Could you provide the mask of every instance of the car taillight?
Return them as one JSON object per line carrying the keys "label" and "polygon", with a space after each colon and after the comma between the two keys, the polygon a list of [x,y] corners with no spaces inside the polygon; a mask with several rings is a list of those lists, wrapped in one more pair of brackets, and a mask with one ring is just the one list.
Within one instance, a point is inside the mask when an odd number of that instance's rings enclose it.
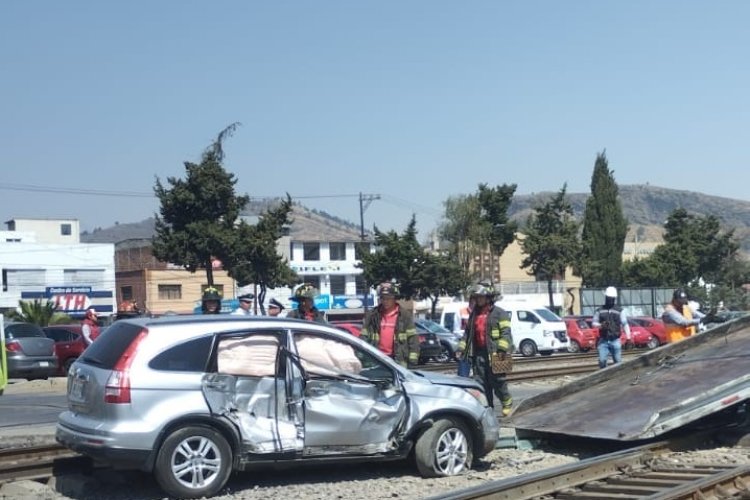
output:
{"label": "car taillight", "polygon": [[6,351],[11,352],[22,352],[21,344],[17,341],[9,341],[6,345]]}
{"label": "car taillight", "polygon": [[106,403],[123,404],[131,403],[131,392],[129,372],[138,347],[148,333],[148,329],[143,329],[131,343],[118,360],[113,369],[108,379],[105,387],[104,398]]}

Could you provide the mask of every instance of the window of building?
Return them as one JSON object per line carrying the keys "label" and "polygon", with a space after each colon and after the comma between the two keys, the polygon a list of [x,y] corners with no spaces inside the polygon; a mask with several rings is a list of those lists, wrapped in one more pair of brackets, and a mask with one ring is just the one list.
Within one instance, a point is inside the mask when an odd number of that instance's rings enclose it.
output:
{"label": "window of building", "polygon": [[346,277],[342,275],[330,275],[330,293],[333,295],[342,295],[346,294]]}
{"label": "window of building", "polygon": [[301,278],[303,283],[311,284],[313,286],[320,292],[321,288],[320,283],[321,279],[320,281],[321,276],[319,275],[300,275],[300,279]]}
{"label": "window of building", "polygon": [[64,283],[69,286],[72,285],[82,285],[89,286],[96,289],[102,289],[107,288],[104,278],[105,274],[104,269],[64,269],[63,272]]}
{"label": "window of building", "polygon": [[365,280],[362,274],[356,274],[355,277],[355,284],[356,294],[361,295],[367,294],[368,292]]}
{"label": "window of building", "polygon": [[158,296],[160,300],[178,300],[182,298],[181,284],[158,284]]}
{"label": "window of building", "polygon": [[370,254],[370,243],[356,243],[355,246],[355,259],[362,260],[363,256]]}
{"label": "window of building", "polygon": [[303,261],[320,261],[320,244],[316,242],[304,242],[303,245]]}
{"label": "window of building", "polygon": [[120,286],[121,297],[123,301],[133,300],[133,287],[131,286],[122,286],[121,288]]}
{"label": "window of building", "polygon": [[330,261],[344,261],[346,258],[346,244],[342,242],[329,242]]}
{"label": "window of building", "polygon": [[60,225],[60,234],[64,236],[68,236],[72,234],[72,225],[68,223],[64,223]]}

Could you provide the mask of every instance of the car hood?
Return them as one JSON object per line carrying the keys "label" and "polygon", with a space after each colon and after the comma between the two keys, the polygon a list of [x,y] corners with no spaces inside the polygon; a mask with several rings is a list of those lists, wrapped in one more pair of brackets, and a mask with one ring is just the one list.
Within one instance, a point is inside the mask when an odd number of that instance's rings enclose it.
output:
{"label": "car hood", "polygon": [[462,377],[455,375],[450,375],[418,370],[414,370],[413,372],[422,379],[423,379],[433,384],[451,386],[463,388],[473,388],[482,390],[482,386],[472,378]]}

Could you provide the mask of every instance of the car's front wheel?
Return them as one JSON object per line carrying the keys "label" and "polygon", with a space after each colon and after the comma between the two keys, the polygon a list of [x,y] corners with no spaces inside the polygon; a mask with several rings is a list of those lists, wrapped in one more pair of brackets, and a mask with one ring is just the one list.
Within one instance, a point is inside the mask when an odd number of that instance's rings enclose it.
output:
{"label": "car's front wheel", "polygon": [[473,449],[470,435],[466,428],[461,422],[450,419],[439,419],[418,438],[415,448],[415,459],[419,473],[424,477],[434,477],[453,476],[461,473],[471,468],[473,457]]}
{"label": "car's front wheel", "polygon": [[166,438],[159,451],[154,468],[155,478],[164,491],[170,495],[179,498],[197,498],[213,496],[224,486],[232,470],[232,452],[227,440],[217,431],[208,427],[198,426],[189,426],[175,431]]}
{"label": "car's front wheel", "polygon": [[451,349],[447,344],[441,343],[441,353],[437,356],[435,356],[434,361],[441,363],[447,363],[455,360],[455,356]]}
{"label": "car's front wheel", "polygon": [[582,350],[580,344],[575,340],[571,340],[569,343],[568,348],[568,352],[573,353],[578,353],[582,352]]}
{"label": "car's front wheel", "polygon": [[647,343],[646,342],[646,347],[649,349],[654,349],[660,346],[659,340],[655,335],[651,335]]}

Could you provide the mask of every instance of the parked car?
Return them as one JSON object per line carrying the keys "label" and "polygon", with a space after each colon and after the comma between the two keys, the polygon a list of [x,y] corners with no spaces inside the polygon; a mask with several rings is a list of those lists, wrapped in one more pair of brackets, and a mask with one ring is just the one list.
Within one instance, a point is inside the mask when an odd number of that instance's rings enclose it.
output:
{"label": "parked car", "polygon": [[423,477],[452,476],[463,472],[495,447],[499,429],[493,409],[489,407],[481,385],[469,378],[406,370],[372,346],[329,325],[278,318],[203,316],[124,319],[116,322],[73,363],[68,376],[68,410],[60,414],[56,432],[57,441],[71,449],[116,466],[151,471],[167,495],[182,498],[210,497],[221,490],[233,471],[276,464],[351,462],[404,459],[412,457]]}
{"label": "parked car", "polygon": [[429,332],[434,334],[437,338],[441,347],[441,353],[433,359],[439,362],[450,362],[456,360],[455,353],[458,349],[458,345],[462,337],[462,334],[452,332],[435,321],[424,319],[417,319],[415,322],[418,333]]}
{"label": "parked car", "polygon": [[[442,355],[442,349],[441,344],[437,336],[433,333],[425,329],[420,330],[417,326],[417,332],[419,336],[420,348],[419,364],[425,364],[432,359],[439,361]],[[362,327],[362,323],[340,322],[333,322],[332,326],[349,333],[358,338],[360,335]]]}
{"label": "parked car", "polygon": [[650,343],[652,348],[668,343],[668,341],[663,320],[644,316],[642,317],[636,317],[628,318],[632,329],[633,324],[645,329],[658,340],[658,345],[653,345],[653,342]]}
{"label": "parked car", "polygon": [[28,380],[39,379],[45,379],[57,375],[58,365],[58,360],[55,354],[55,344],[53,340],[46,337],[41,327],[35,324],[20,322],[10,322],[5,324],[4,330],[5,334],[5,347],[7,360],[8,378],[23,378]]}
{"label": "parked car", "polygon": [[[645,347],[651,349],[655,348],[664,343],[657,333],[653,333],[641,323],[641,318],[636,318],[628,317],[628,323],[631,333],[631,342],[628,343],[624,329],[621,328],[620,340],[623,347]],[[598,329],[592,327],[592,316],[571,316],[571,318],[578,318],[584,321],[592,330],[598,341]],[[664,334],[663,340],[666,341],[666,335]],[[658,328],[658,325],[654,327]]]}
{"label": "parked car", "polygon": [[524,301],[518,301],[510,299],[495,302],[511,316],[511,327],[514,344],[514,350],[526,357],[534,356],[538,353],[542,355],[550,355],[557,351],[568,351],[568,340],[566,326],[561,318],[545,307]]}
{"label": "parked car", "polygon": [[573,353],[586,352],[592,349],[596,348],[598,337],[598,331],[591,326],[590,322],[587,322],[585,318],[578,316],[567,316],[562,319],[565,323],[569,340],[568,351]]}
{"label": "parked car", "polygon": [[53,339],[55,343],[55,353],[58,359],[58,374],[63,376],[67,374],[71,365],[83,352],[86,348],[87,344],[83,336],[81,324],[71,324],[69,325],[55,325],[43,327],[43,331],[47,337]]}

